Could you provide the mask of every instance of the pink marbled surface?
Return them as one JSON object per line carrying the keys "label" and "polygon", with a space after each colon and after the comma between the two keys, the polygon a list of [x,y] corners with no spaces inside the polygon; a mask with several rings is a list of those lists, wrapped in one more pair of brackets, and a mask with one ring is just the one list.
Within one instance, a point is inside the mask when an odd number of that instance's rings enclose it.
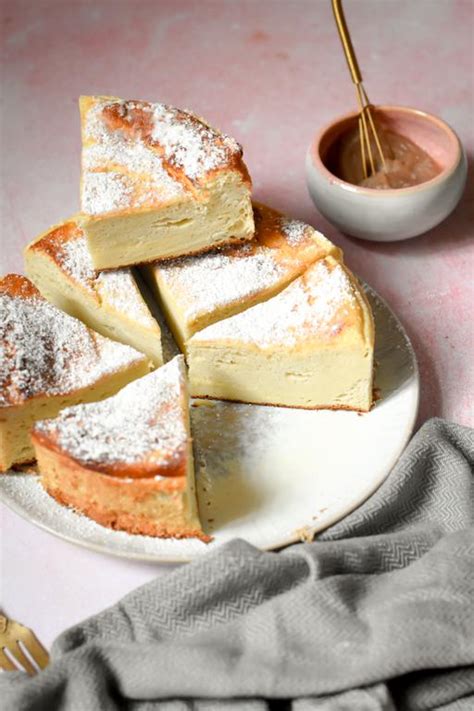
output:
{"label": "pink marbled surface", "polygon": [[[5,0],[1,3],[4,49],[2,61],[1,174],[1,271],[22,271],[21,248],[40,231],[77,210],[80,142],[77,98],[80,93],[101,93],[163,101],[192,109],[242,142],[257,197],[315,225],[344,249],[348,264],[388,300],[407,328],[419,358],[422,384],[420,422],[433,415],[472,425],[473,361],[473,170],[472,1],[463,0],[346,0],[345,7],[369,93],[374,102],[413,105],[441,116],[458,132],[470,160],[470,180],[462,202],[446,222],[426,235],[407,242],[382,245],[346,238],[319,216],[306,193],[304,170],[305,149],[319,126],[354,107],[354,95],[331,16],[329,0],[275,0],[220,2],[85,0]],[[1,601],[7,613],[33,625],[47,643],[64,627],[116,600],[125,592],[169,568],[117,560],[76,548],[35,529],[1,506]]]}

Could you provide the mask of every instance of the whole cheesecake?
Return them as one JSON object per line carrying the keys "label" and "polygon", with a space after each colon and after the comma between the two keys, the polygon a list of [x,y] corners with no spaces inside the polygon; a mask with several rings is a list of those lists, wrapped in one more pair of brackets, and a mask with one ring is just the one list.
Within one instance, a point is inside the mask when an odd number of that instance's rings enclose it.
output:
{"label": "whole cheesecake", "polygon": [[14,465],[32,461],[35,453],[30,438],[30,430],[36,419],[53,417],[63,408],[77,403],[98,400],[109,396],[134,379],[146,374],[150,368],[150,362],[146,356],[130,347],[105,338],[86,327],[83,323],[59,310],[45,300],[31,282],[23,276],[10,274],[0,280],[0,342],[1,356],[0,379],[0,471],[4,472]]}
{"label": "whole cheesecake", "polygon": [[81,199],[82,225],[85,231],[93,263],[96,269],[107,269],[205,251],[217,246],[253,238],[254,227],[250,196],[251,181],[242,157],[242,149],[234,140],[213,128],[192,113],[162,104],[100,96],[85,96],[80,99],[82,134],[82,160]]}
{"label": "whole cheesecake", "polygon": [[26,273],[46,299],[69,314],[80,319],[89,327],[107,337],[129,345],[146,354],[157,366],[163,363],[160,328],[144,300],[131,269],[127,268],[96,272],[93,266],[85,235],[74,217],[46,231],[27,246],[24,253]]}
{"label": "whole cheesecake", "polygon": [[305,272],[276,296],[229,318],[213,324],[195,334],[187,343],[187,358],[189,367],[190,391],[192,396],[312,409],[323,408],[368,411],[372,405],[374,330],[372,313],[364,293],[355,278],[345,266],[332,257],[327,257],[311,265]]}
{"label": "whole cheesecake", "polygon": [[136,534],[173,538],[194,537],[208,540],[201,528],[197,507],[189,419],[189,401],[183,356],[179,356],[152,373],[130,384],[114,396],[101,402],[82,405],[65,409],[54,419],[40,421],[35,425],[32,436],[42,482],[46,490],[61,503],[70,506],[102,525]]}
{"label": "whole cheesecake", "polygon": [[302,221],[288,218],[280,212],[258,203],[254,203],[255,236],[253,240],[244,244],[213,251],[202,255],[191,256],[142,266],[142,272],[162,310],[181,349],[185,350],[186,341],[196,332],[218,321],[240,312],[276,294],[301,274],[315,261],[329,255],[342,260],[342,252],[320,233]]}

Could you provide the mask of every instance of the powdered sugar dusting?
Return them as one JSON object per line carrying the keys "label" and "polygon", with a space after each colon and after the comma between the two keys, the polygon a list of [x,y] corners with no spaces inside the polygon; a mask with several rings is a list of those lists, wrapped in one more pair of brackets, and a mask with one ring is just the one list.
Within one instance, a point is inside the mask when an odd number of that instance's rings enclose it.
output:
{"label": "powdered sugar dusting", "polygon": [[241,152],[238,144],[229,137],[224,137],[213,129],[200,122],[195,116],[161,104],[153,104],[153,120],[152,139],[163,148],[166,160],[184,170],[186,176],[192,180],[200,179],[209,171],[226,165],[229,161],[233,152]]}
{"label": "powdered sugar dusting", "polygon": [[71,277],[100,301],[107,301],[110,306],[126,317],[148,328],[157,329],[157,325],[150,313],[139,291],[130,269],[125,268],[101,272],[95,271],[87,245],[87,241],[83,233],[78,232],[76,236],[62,242],[59,237],[55,246],[57,263]]}
{"label": "powdered sugar dusting", "polygon": [[280,226],[282,231],[286,237],[289,244],[292,245],[297,245],[302,243],[306,238],[307,233],[309,230],[314,231],[309,225],[299,220],[290,219],[283,216],[280,221]]}
{"label": "powdered sugar dusting", "polygon": [[66,272],[76,281],[89,290],[93,290],[93,284],[96,278],[96,274],[88,248],[86,238],[81,236],[76,239],[70,239],[63,242],[58,239],[56,247],[56,258],[59,265]]}
{"label": "powdered sugar dusting", "polygon": [[84,172],[82,180],[82,193],[81,198],[83,211],[92,215],[117,211],[126,207],[131,204],[133,193],[133,185],[130,179],[121,174],[110,171],[111,172]]}
{"label": "powdered sugar dusting", "polygon": [[40,297],[22,298],[3,292],[0,296],[0,339],[1,343],[0,374],[0,407],[21,403],[39,394],[59,395],[90,386],[103,377],[128,367],[146,357],[129,347],[104,338],[86,327],[79,321],[60,311]]}
{"label": "powdered sugar dusting", "polygon": [[191,320],[218,308],[238,303],[247,298],[251,298],[287,282],[299,274],[310,263],[332,248],[332,244],[310,226],[302,222],[282,217],[277,220],[278,232],[284,239],[280,245],[267,246],[260,238],[267,218],[271,222],[274,218],[271,212],[269,218],[262,217],[262,221],[257,223],[256,237],[252,242],[192,257],[184,257],[154,266],[179,304],[181,311]]}
{"label": "powdered sugar dusting", "polygon": [[36,430],[53,438],[59,447],[74,459],[86,465],[101,464],[131,464],[145,460],[162,467],[181,457],[188,440],[186,424],[187,404],[184,400],[184,389],[185,369],[183,356],[178,356],[164,366],[144,377],[129,384],[116,395],[101,402],[80,405],[64,409],[57,418],[37,423]]}
{"label": "powdered sugar dusting", "polygon": [[83,209],[90,214],[115,211],[129,207],[140,207],[149,203],[168,201],[183,194],[184,190],[180,182],[169,175],[164,166],[161,155],[137,136],[128,138],[119,130],[112,130],[106,126],[103,120],[103,109],[114,104],[99,101],[88,113],[85,132],[88,143],[83,146],[82,159],[83,174],[82,191]]}
{"label": "powdered sugar dusting", "polygon": [[217,251],[200,256],[183,258],[155,267],[170,289],[180,301],[187,317],[192,319],[208,312],[217,307],[231,304],[245,297],[249,297],[271,287],[283,277],[286,269],[275,261],[272,250],[264,248],[253,249],[253,245],[241,245],[237,257],[232,250]]}
{"label": "powdered sugar dusting", "polygon": [[[184,194],[186,189],[180,179],[167,169],[167,165],[181,169],[185,177],[193,181],[203,178],[211,170],[229,165],[235,155],[241,155],[240,146],[232,139],[207,126],[192,114],[162,104],[94,98],[94,103],[87,111],[83,132],[82,169],[82,208],[85,213],[95,215],[148,206],[173,200]],[[106,120],[106,112],[112,112],[117,119],[115,123]]]}
{"label": "powdered sugar dusting", "polygon": [[321,260],[311,267],[300,277],[278,295],[239,314],[209,326],[193,336],[192,342],[207,341],[218,339],[238,340],[255,344],[263,349],[278,344],[295,345],[301,340],[313,336],[328,337],[339,328],[339,317],[343,319],[355,303],[354,288],[341,265],[335,264],[331,269],[326,260]]}
{"label": "powdered sugar dusting", "polygon": [[148,328],[153,330],[158,331],[156,320],[153,318],[140,293],[139,289],[129,269],[118,269],[98,273],[95,283],[95,287],[97,292],[103,301],[107,301],[115,310],[127,318]]}

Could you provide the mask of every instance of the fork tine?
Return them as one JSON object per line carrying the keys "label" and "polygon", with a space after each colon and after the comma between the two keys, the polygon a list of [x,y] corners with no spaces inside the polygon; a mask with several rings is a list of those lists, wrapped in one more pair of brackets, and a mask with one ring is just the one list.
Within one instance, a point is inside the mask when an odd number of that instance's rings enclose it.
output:
{"label": "fork tine", "polygon": [[10,643],[5,647],[9,652],[27,673],[31,676],[37,675],[37,670],[33,666],[22,650],[18,643]]}
{"label": "fork tine", "polygon": [[0,649],[0,668],[4,670],[5,671],[18,671],[18,669],[13,663],[3,650],[4,649]]}
{"label": "fork tine", "polygon": [[29,636],[25,637],[22,641],[26,649],[29,653],[40,669],[44,669],[48,665],[49,661],[49,655],[48,653],[31,630],[29,630],[30,634]]}

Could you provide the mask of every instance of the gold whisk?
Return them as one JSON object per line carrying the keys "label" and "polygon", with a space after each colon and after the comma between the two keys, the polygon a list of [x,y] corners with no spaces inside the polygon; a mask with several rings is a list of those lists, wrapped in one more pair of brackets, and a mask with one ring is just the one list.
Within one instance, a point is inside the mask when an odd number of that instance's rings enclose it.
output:
{"label": "gold whisk", "polygon": [[335,19],[352,80],[355,85],[359,109],[358,122],[362,165],[365,179],[375,173],[376,169],[372,148],[372,144],[369,131],[371,131],[383,169],[386,172],[386,163],[372,113],[373,106],[370,102],[364,87],[361,73],[352,43],[342,7],[342,0],[331,0]]}

